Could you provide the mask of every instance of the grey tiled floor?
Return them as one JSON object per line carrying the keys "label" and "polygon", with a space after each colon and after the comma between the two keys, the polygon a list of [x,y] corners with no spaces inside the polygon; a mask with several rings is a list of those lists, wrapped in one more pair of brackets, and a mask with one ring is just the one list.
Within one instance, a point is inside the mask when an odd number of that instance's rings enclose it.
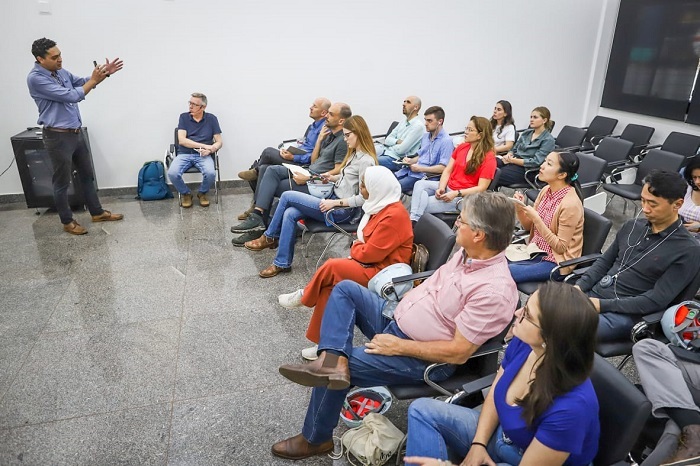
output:
{"label": "grey tiled floor", "polygon": [[[128,196],[101,199],[107,209],[126,214],[123,222],[92,224],[84,211],[75,216],[91,233],[79,238],[62,232],[56,213],[38,215],[21,205],[0,205],[0,464],[115,464],[234,465],[291,464],[270,456],[270,444],[300,431],[310,390],[287,382],[277,372],[278,365],[299,360],[299,350],[309,345],[303,336],[310,313],[308,309],[288,311],[276,304],[276,295],[303,287],[310,277],[323,241],[315,239],[308,262],[298,250],[293,273],[266,280],[258,278],[257,272],[271,263],[271,251],[256,253],[231,246],[229,226],[250,201],[249,190],[226,190],[219,204],[206,209],[196,206],[180,213],[175,201],[139,202]],[[396,403],[388,417],[404,431],[406,403]],[[321,456],[300,463],[312,465],[347,463]],[[347,244],[342,238],[333,249],[333,255],[343,254]]]}

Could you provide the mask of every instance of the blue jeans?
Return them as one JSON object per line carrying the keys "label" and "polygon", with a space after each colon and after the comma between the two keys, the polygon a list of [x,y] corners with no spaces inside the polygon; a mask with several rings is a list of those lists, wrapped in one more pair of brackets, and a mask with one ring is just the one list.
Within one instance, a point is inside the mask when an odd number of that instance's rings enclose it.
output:
{"label": "blue jeans", "polygon": [[[279,267],[286,268],[292,266],[296,236],[297,221],[303,218],[309,218],[320,221],[325,223],[325,215],[320,209],[320,199],[312,195],[294,191],[284,191],[281,196],[273,217],[264,235],[270,238],[279,238],[279,247],[273,263]],[[338,222],[348,221],[355,209],[344,209],[333,212],[333,221]]]}
{"label": "blue jeans", "polygon": [[451,202],[447,202],[437,199],[434,195],[439,185],[439,180],[434,180],[425,179],[417,181],[413,188],[413,193],[411,201],[410,218],[413,221],[418,221],[423,214],[426,213],[457,212],[457,203],[460,199],[456,196]]}
{"label": "blue jeans", "polygon": [[[391,334],[403,339],[409,339],[398,327],[395,322],[384,317],[382,311],[385,301],[364,287],[349,280],[344,280],[335,286],[328,301],[322,321],[319,345],[319,351],[331,349],[341,352],[348,357],[352,385],[363,387],[412,383],[418,384],[423,383],[423,373],[430,362],[408,357],[375,355],[364,353],[364,346],[352,347],[354,329],[356,325],[369,340],[379,333]],[[302,432],[305,439],[311,443],[318,444],[330,440],[337,424],[344,399],[349,390],[330,390],[321,387],[313,389]],[[449,366],[436,371],[435,381],[443,380],[454,372],[454,367]]]}
{"label": "blue jeans", "polygon": [[[452,459],[457,465],[466,457],[476,432],[480,412],[472,409],[446,403],[438,400],[427,398],[415,400],[410,406],[408,412],[408,430],[406,448],[406,456],[422,456],[445,460]],[[500,425],[492,436],[487,445],[487,451],[492,460],[500,466],[515,465],[519,464],[524,452],[518,447],[505,438]],[[474,448],[484,448],[478,445]]]}
{"label": "blue jeans", "polygon": [[[545,255],[541,254],[534,258],[527,260],[512,262],[508,260],[508,267],[515,283],[536,282],[542,282],[549,281],[550,277],[550,273],[557,265],[556,263],[544,260]],[[558,271],[554,277],[559,276]]]}
{"label": "blue jeans", "polygon": [[397,164],[392,161],[399,160],[386,155],[382,155],[377,157],[379,165],[383,166],[387,168],[393,172],[395,172],[402,168],[402,165]]}
{"label": "blue jeans", "polygon": [[401,186],[401,192],[407,194],[413,191],[415,183],[420,180],[420,178],[416,178],[409,175],[405,175],[397,178]]}
{"label": "blue jeans", "polygon": [[172,162],[168,170],[168,176],[171,182],[180,194],[190,194],[190,190],[183,179],[184,172],[193,166],[202,173],[202,182],[199,189],[199,193],[207,193],[215,181],[216,177],[215,166],[213,156],[202,156],[198,154],[179,154]]}
{"label": "blue jeans", "polygon": [[624,339],[629,339],[634,325],[641,320],[641,315],[630,315],[611,312],[602,312],[599,316],[599,321],[597,333],[598,340],[602,342]]}
{"label": "blue jeans", "polygon": [[259,173],[259,181],[254,196],[254,202],[255,206],[263,210],[266,218],[275,197],[280,197],[283,193],[291,190],[308,194],[307,186],[305,183],[301,185],[297,184],[290,176],[289,170],[283,166],[279,165],[268,165],[266,169]]}
{"label": "blue jeans", "polygon": [[85,203],[91,215],[96,216],[104,212],[97,195],[94,181],[92,164],[89,149],[83,133],[65,133],[43,130],[43,141],[51,162],[53,170],[53,178],[52,176],[54,202],[61,221],[64,225],[73,222],[72,212],[68,199],[68,190],[70,185],[73,166],[77,171],[83,193]]}

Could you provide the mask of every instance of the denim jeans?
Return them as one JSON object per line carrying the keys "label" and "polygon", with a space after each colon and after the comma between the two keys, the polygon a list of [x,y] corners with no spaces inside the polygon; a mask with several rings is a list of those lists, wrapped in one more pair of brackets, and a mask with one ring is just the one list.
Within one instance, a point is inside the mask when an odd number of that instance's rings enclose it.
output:
{"label": "denim jeans", "polygon": [[[408,430],[406,448],[406,456],[422,456],[445,460],[449,459],[458,464],[466,457],[476,432],[480,412],[472,409],[446,403],[438,400],[427,398],[415,400],[410,406],[408,412]],[[519,464],[524,452],[504,436],[500,425],[492,436],[487,445],[487,451],[492,460],[500,466],[515,465]],[[478,445],[474,448],[484,448]]]}
{"label": "denim jeans", "polygon": [[455,197],[451,202],[447,202],[439,200],[434,196],[435,192],[439,186],[439,180],[433,180],[423,179],[415,183],[411,200],[410,217],[411,221],[418,221],[424,213],[456,212],[459,198]]}
{"label": "denim jeans", "polygon": [[297,165],[296,163],[282,158],[277,148],[267,147],[269,148],[264,149],[259,159],[255,162],[251,168],[256,168],[258,171],[258,176],[257,180],[249,183],[254,192],[256,192],[264,176],[265,172],[269,166],[280,165],[283,163],[289,163]]}
{"label": "denim jeans", "polygon": [[633,326],[641,320],[641,315],[630,315],[611,312],[602,312],[599,316],[599,321],[597,333],[597,337],[599,341],[603,342],[621,339],[629,339]]}
{"label": "denim jeans", "polygon": [[[343,280],[333,289],[326,307],[321,327],[319,346],[319,351],[331,349],[341,352],[348,357],[352,385],[361,387],[413,383],[418,384],[423,383],[423,373],[430,362],[408,357],[374,355],[365,353],[364,346],[352,347],[354,329],[356,325],[368,339],[372,339],[377,333],[391,334],[403,339],[409,339],[398,327],[395,322],[384,317],[382,311],[385,301],[364,287],[349,280]],[[313,389],[302,432],[305,439],[314,444],[322,443],[332,438],[333,430],[337,424],[344,399],[349,390],[329,390],[322,387]],[[437,370],[434,377],[436,381],[443,380],[454,372],[454,366]]]}
{"label": "denim jeans", "polygon": [[282,193],[286,192],[291,190],[308,194],[308,190],[306,184],[299,185],[290,178],[289,170],[283,166],[279,165],[268,165],[267,169],[259,173],[260,180],[254,195],[254,202],[255,206],[263,210],[266,216],[269,212],[275,197],[281,197]]}
{"label": "denim jeans", "polygon": [[402,166],[393,162],[394,160],[398,160],[397,158],[393,158],[387,155],[383,155],[377,157],[379,165],[383,166],[394,172],[398,171]]}
{"label": "denim jeans", "polygon": [[[286,268],[292,266],[296,236],[297,221],[303,218],[309,218],[320,221],[325,223],[325,215],[320,209],[320,199],[309,194],[295,191],[285,191],[281,196],[273,217],[264,235],[270,238],[279,238],[279,247],[273,262],[276,266]],[[354,214],[354,209],[344,209],[333,212],[333,221],[338,222],[346,221]]]}
{"label": "denim jeans", "polygon": [[[540,254],[534,258],[527,260],[513,262],[509,261],[508,264],[509,269],[515,283],[536,282],[542,282],[549,281],[550,273],[557,265],[556,263],[544,260],[545,254]],[[557,271],[555,278],[560,276]]]}
{"label": "denim jeans", "polygon": [[74,219],[68,200],[67,192],[71,181],[71,174],[74,166],[77,171],[83,193],[85,203],[91,215],[95,216],[102,214],[103,210],[96,192],[94,181],[92,164],[90,158],[90,153],[83,133],[63,133],[47,130],[43,132],[43,140],[52,164],[53,172],[52,178],[54,201],[60,219],[63,224],[69,224]]}
{"label": "denim jeans", "polygon": [[198,154],[179,154],[172,162],[168,170],[168,176],[171,182],[180,194],[190,194],[191,191],[184,181],[183,176],[184,172],[194,165],[202,174],[202,182],[199,189],[199,193],[207,193],[216,179],[215,165],[213,156],[202,156]]}
{"label": "denim jeans", "polygon": [[402,193],[409,193],[413,191],[415,183],[421,179],[407,175],[397,178],[401,186]]}
{"label": "denim jeans", "polygon": [[497,165],[500,170],[500,176],[498,186],[508,186],[514,184],[521,184],[526,182],[525,177],[526,168],[515,164],[504,164],[501,159],[497,159]]}

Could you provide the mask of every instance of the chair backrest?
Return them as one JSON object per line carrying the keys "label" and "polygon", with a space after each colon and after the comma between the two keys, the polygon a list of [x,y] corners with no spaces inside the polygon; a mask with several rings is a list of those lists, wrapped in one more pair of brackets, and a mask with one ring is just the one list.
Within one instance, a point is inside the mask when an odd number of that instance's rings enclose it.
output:
{"label": "chair backrest", "polygon": [[695,155],[700,147],[700,136],[691,135],[686,133],[676,132],[671,132],[667,137],[662,146],[661,149],[665,151],[672,152],[683,155],[685,157],[691,157]]}
{"label": "chair backrest", "polygon": [[612,226],[612,221],[590,209],[584,207],[583,249],[581,254],[585,255],[599,253],[602,251],[603,246]]}
{"label": "chair backrest", "polygon": [[652,149],[646,155],[639,165],[635,179],[635,184],[642,186],[642,181],[651,171],[655,169],[667,171],[678,172],[685,161],[685,157],[680,154],[657,149]]}
{"label": "chair backrest", "polygon": [[604,160],[591,154],[582,153],[578,152],[577,156],[579,160],[578,181],[582,186],[581,188],[585,199],[596,193],[597,185],[601,182],[603,174],[607,166],[607,162]]}
{"label": "chair backrest", "polygon": [[595,156],[600,158],[606,161],[608,165],[618,162],[626,161],[634,145],[631,141],[617,138],[605,137],[602,140],[594,152]]}
{"label": "chair backrest", "polygon": [[398,126],[399,122],[397,121],[393,121],[390,125],[386,133],[387,136],[391,133],[396,126]]}
{"label": "chair backrest", "polygon": [[455,243],[456,237],[451,228],[444,222],[431,214],[424,213],[414,227],[414,242],[418,244],[422,244],[429,250],[429,257],[426,266],[426,270],[435,270],[444,264],[448,259]]}
{"label": "chair backrest", "polygon": [[579,147],[582,143],[586,133],[586,130],[582,128],[565,125],[561,130],[555,139],[555,148],[562,148]]}
{"label": "chair backrest", "polygon": [[500,168],[496,168],[496,170],[494,174],[494,177],[489,185],[487,189],[487,191],[496,191],[498,188],[498,184],[500,179],[501,173],[501,172]]}
{"label": "chair backrest", "polygon": [[620,138],[633,142],[634,146],[631,156],[637,155],[649,142],[655,130],[655,128],[647,126],[635,124],[628,124],[620,135]]}
{"label": "chair backrest", "polygon": [[590,143],[591,138],[597,136],[606,136],[612,134],[619,120],[612,118],[600,116],[597,116],[593,118],[590,124],[589,124],[585,134],[584,141]]}
{"label": "chair backrest", "polygon": [[179,142],[178,133],[178,129],[176,126],[174,129],[174,156],[177,156],[178,152]]}
{"label": "chair backrest", "polygon": [[647,419],[651,412],[651,403],[624,375],[602,357],[596,354],[592,373],[590,377],[597,396],[600,408],[599,415],[601,429],[598,454],[594,460],[594,466],[607,466],[625,460],[644,426]]}

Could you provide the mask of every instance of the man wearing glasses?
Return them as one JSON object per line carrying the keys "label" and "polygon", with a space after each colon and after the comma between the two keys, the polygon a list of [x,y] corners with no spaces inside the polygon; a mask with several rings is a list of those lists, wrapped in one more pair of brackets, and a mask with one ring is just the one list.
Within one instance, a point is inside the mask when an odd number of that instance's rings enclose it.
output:
{"label": "man wearing glasses", "polygon": [[[435,370],[434,381],[444,380],[453,373],[456,365],[464,364],[480,346],[503,331],[512,320],[518,300],[517,288],[509,272],[504,252],[511,238],[515,220],[514,205],[503,194],[482,192],[466,197],[459,219],[456,242],[461,247],[450,260],[419,286],[407,293],[390,317],[383,313],[386,301],[351,280],[342,281],[332,290],[322,321],[317,361],[307,364],[283,365],[279,370],[284,377],[302,385],[314,387],[301,434],[279,442],[272,446],[273,455],[289,459],[300,459],[333,451],[333,432],[350,385],[365,387],[383,385],[423,383],[424,370],[432,363],[447,363],[451,365]],[[355,324],[370,341],[363,346],[353,347]]]}
{"label": "man wearing glasses", "polygon": [[122,69],[123,62],[117,58],[102,65],[96,63],[90,77],[78,77],[63,68],[61,52],[54,41],[46,38],[41,38],[32,43],[32,53],[36,61],[27,78],[30,95],[36,102],[39,112],[38,124],[43,126],[42,137],[53,168],[53,194],[56,207],[65,232],[75,235],[84,235],[89,231],[75,221],[68,200],[68,193],[73,167],[77,171],[84,196],[84,200],[92,217],[92,222],[115,221],[123,219],[123,214],[115,214],[102,208],[95,187],[89,147],[82,131],[82,120],[77,104],[100,83],[113,74]]}
{"label": "man wearing glasses", "polygon": [[168,176],[173,185],[182,196],[181,204],[183,208],[191,208],[193,199],[191,191],[183,179],[184,172],[193,166],[202,173],[202,182],[198,191],[197,197],[201,206],[208,207],[210,203],[206,195],[216,179],[215,164],[213,156],[222,146],[221,131],[218,120],[214,114],[204,112],[207,105],[207,97],[200,93],[193,93],[188,101],[189,111],[180,115],[178,126],[178,143],[177,156],[171,164],[168,170]]}

